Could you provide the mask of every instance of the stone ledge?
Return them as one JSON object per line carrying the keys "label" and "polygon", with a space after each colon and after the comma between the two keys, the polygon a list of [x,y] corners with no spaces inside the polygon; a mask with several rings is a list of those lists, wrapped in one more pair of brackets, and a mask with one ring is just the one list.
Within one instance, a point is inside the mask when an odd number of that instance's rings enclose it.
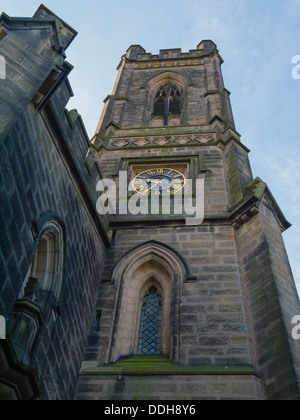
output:
{"label": "stone ledge", "polygon": [[251,375],[260,378],[261,374],[252,365],[244,366],[204,366],[188,367],[176,365],[171,362],[168,357],[158,356],[141,357],[137,356],[117,362],[118,363],[100,367],[81,370],[80,375],[83,376],[94,376],[103,375],[108,376],[112,375],[116,376],[129,375],[177,375],[181,376],[192,375]]}

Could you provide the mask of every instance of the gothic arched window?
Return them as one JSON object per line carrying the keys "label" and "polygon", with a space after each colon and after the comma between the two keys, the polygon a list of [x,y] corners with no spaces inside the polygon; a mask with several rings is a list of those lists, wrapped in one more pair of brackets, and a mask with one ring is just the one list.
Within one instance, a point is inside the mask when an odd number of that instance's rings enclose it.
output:
{"label": "gothic arched window", "polygon": [[149,290],[147,295],[143,299],[143,304],[141,314],[141,318],[139,336],[138,350],[138,354],[147,356],[156,355],[160,355],[162,312],[162,308],[161,304],[162,298],[158,295],[158,291],[153,285]]}
{"label": "gothic arched window", "polygon": [[[55,318],[58,313],[57,307],[62,290],[63,274],[64,251],[63,230],[59,223],[55,220],[51,220],[44,226],[41,237],[20,291],[12,313],[8,328],[10,333],[15,350],[19,360],[26,365],[30,364],[31,356],[36,338],[41,329],[44,319],[48,319],[48,327],[55,322]],[[49,317],[52,312],[53,316]]]}
{"label": "gothic arched window", "polygon": [[119,288],[118,299],[112,313],[113,323],[109,337],[109,345],[103,340],[104,344],[100,344],[99,351],[99,362],[105,364],[114,363],[122,358],[134,355],[139,356],[151,355],[167,356],[179,364],[180,344],[177,339],[179,335],[179,306],[181,291],[181,284],[188,275],[184,263],[174,252],[163,244],[155,241],[149,241],[137,248],[134,248],[122,258],[113,270],[111,276]]}
{"label": "gothic arched window", "polygon": [[162,85],[158,90],[155,96],[154,101],[153,112],[152,116],[155,117],[159,117],[159,116],[163,118],[164,125],[168,125],[169,116],[180,115],[181,113],[181,95],[180,90],[175,87],[171,85]]}
{"label": "gothic arched window", "polygon": [[63,232],[62,228],[56,220],[51,220],[44,227],[44,233],[41,238],[34,256],[32,260],[21,290],[19,296],[21,299],[24,295],[24,291],[29,279],[35,278],[38,285],[39,289],[45,292],[51,292],[58,301],[62,290],[63,274],[64,250]]}

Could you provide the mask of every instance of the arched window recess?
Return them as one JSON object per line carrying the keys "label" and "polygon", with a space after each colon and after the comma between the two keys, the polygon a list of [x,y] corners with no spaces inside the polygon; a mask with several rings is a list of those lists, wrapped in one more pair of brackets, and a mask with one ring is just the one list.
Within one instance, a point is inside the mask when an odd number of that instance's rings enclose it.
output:
{"label": "arched window recess", "polygon": [[8,326],[9,333],[17,355],[19,360],[26,365],[30,364],[31,357],[36,339],[41,330],[42,325],[47,324],[48,329],[54,323],[56,318],[59,313],[58,308],[58,303],[62,292],[63,276],[64,254],[64,238],[62,226],[56,219],[51,219],[42,228],[36,251],[33,257],[19,293],[18,299],[15,304]]}
{"label": "arched window recess", "polygon": [[58,304],[61,296],[63,283],[64,249],[64,233],[61,224],[55,219],[50,219],[44,226],[41,231],[41,233],[37,248],[30,265],[19,294],[19,298],[23,298],[28,284],[35,281],[37,290],[40,291],[36,294],[36,298],[41,291],[52,295]]}
{"label": "arched window recess", "polygon": [[102,358],[101,363],[106,364],[114,363],[121,358],[127,357],[131,355],[156,356],[167,356],[175,362],[179,364],[180,343],[177,339],[179,332],[179,306],[181,295],[181,286],[190,273],[189,268],[181,256],[168,246],[156,241],[149,241],[130,250],[119,260],[112,271],[111,276],[118,289],[118,297],[115,304],[111,333],[108,346],[100,347]]}

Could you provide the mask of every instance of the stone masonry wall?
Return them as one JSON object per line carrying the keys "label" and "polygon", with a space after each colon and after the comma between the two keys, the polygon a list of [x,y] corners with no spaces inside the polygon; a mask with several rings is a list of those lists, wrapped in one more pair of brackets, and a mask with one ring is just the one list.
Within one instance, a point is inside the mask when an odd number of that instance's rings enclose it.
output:
{"label": "stone masonry wall", "polygon": [[[249,365],[254,364],[250,335],[248,315],[245,310],[245,305],[233,230],[231,226],[217,226],[183,227],[117,230],[114,240],[114,247],[106,253],[106,262],[103,278],[108,277],[117,260],[129,250],[150,240],[158,241],[175,249],[185,258],[193,274],[198,278],[195,283],[181,284],[180,328],[181,326],[180,349],[180,363],[187,366],[236,364],[241,365]],[[86,361],[95,361],[101,364],[106,362],[107,347],[112,329],[111,323],[116,303],[117,284],[103,284],[99,290],[97,308],[102,311],[99,329],[94,331],[86,355]]]}
{"label": "stone masonry wall", "polygon": [[[40,341],[37,353],[32,365],[40,376],[45,392],[43,398],[56,399],[72,399],[89,329],[94,317],[95,296],[98,281],[101,277],[104,246],[99,234],[82,202],[76,182],[70,175],[70,169],[50,137],[41,117],[31,104],[27,109],[4,142],[0,146],[0,228],[1,244],[0,267],[1,289],[0,312],[8,319],[38,244],[32,235],[32,222],[37,221],[45,214],[55,215],[61,222],[64,228],[65,246],[64,286],[61,304],[61,316],[57,318],[55,325],[45,329]],[[88,171],[84,166],[84,154],[82,160],[83,170]]]}
{"label": "stone masonry wall", "polygon": [[149,400],[174,401],[174,405],[178,400],[192,401],[207,400],[260,400],[260,386],[259,379],[255,377],[243,376],[214,376],[206,375],[204,376],[162,376],[158,377],[148,376],[124,376],[120,382],[117,377],[111,376],[82,376],[79,381],[77,391],[77,400],[109,400],[113,401],[128,400]]}
{"label": "stone masonry wall", "polygon": [[298,373],[295,369],[298,365],[299,343],[292,339],[291,334],[292,325],[291,320],[294,315],[300,313],[299,302],[283,242],[281,232],[273,212],[264,203],[259,214],[242,227],[236,234],[245,291],[246,302],[250,319],[255,354],[258,368],[262,373],[262,380],[265,397],[271,399],[298,399]]}

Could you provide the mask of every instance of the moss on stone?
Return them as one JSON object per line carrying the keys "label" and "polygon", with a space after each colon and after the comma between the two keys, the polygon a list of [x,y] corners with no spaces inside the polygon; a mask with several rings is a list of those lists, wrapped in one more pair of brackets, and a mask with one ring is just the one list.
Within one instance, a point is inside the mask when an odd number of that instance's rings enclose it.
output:
{"label": "moss on stone", "polygon": [[260,377],[260,373],[252,366],[195,366],[191,367],[175,365],[170,361],[168,357],[154,356],[150,356],[148,357],[134,357],[124,360],[122,360],[114,364],[101,367],[94,369],[88,369],[81,371],[81,375],[87,376],[100,375],[185,375],[251,375]]}
{"label": "moss on stone", "polygon": [[243,191],[240,178],[239,175],[236,157],[235,154],[234,146],[232,146],[228,154],[229,166],[229,172],[230,178],[229,178],[231,190],[232,203],[234,207],[234,205],[239,202],[243,199]]}

